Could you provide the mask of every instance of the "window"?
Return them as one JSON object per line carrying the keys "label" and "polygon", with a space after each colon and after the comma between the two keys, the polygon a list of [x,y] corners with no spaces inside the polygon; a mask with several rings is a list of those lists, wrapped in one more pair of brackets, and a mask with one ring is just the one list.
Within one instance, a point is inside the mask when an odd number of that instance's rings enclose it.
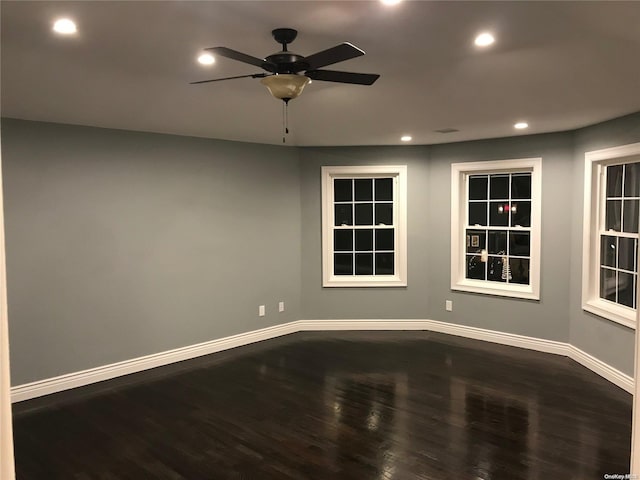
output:
{"label": "window", "polygon": [[328,287],[351,287],[372,286],[377,287],[406,286],[406,166],[360,166],[356,167],[322,167],[323,223],[323,286]]}
{"label": "window", "polygon": [[539,299],[540,242],[540,180],[541,158],[483,162],[461,163],[452,165],[451,289],[457,290],[521,298]]}
{"label": "window", "polygon": [[636,323],[638,270],[638,222],[640,207],[640,143],[590,152],[585,154],[585,217],[583,241],[583,309],[627,326],[634,328]]}

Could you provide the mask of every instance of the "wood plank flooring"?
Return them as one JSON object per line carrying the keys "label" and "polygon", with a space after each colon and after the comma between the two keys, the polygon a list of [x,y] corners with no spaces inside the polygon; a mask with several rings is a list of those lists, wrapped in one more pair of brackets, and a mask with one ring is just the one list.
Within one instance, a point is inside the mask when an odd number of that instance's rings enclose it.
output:
{"label": "wood plank flooring", "polygon": [[602,479],[605,474],[627,474],[630,454],[631,396],[567,358],[426,332],[321,332],[297,334],[67,392],[13,405],[17,480],[133,480],[156,479],[220,480],[244,479],[313,480],[473,480]]}

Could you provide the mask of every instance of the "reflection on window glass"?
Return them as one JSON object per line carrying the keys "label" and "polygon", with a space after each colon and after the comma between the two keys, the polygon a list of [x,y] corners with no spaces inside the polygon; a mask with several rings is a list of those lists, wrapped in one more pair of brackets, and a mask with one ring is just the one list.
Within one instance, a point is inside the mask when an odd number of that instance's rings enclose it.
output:
{"label": "reflection on window glass", "polygon": [[[468,182],[468,226],[486,225],[488,230],[474,229],[466,229],[466,245],[467,259],[466,278],[506,283],[529,284],[531,244],[531,233],[527,230],[531,225],[531,210],[532,176],[530,172],[471,175]],[[487,257],[483,263],[481,255],[485,249]],[[476,252],[478,256],[468,256]]]}
{"label": "reflection on window glass", "polygon": [[395,264],[394,192],[394,179],[389,177],[383,178],[341,178],[333,179],[333,190],[334,225],[333,234],[333,247],[334,275],[370,276],[375,275],[395,275]]}
{"label": "reflection on window glass", "polygon": [[638,197],[640,193],[640,162],[606,166],[606,193],[604,226],[599,227],[605,231],[600,236],[600,271],[599,282],[600,298],[631,308],[637,308],[636,287],[638,268],[637,262],[638,248],[638,216],[640,208]]}

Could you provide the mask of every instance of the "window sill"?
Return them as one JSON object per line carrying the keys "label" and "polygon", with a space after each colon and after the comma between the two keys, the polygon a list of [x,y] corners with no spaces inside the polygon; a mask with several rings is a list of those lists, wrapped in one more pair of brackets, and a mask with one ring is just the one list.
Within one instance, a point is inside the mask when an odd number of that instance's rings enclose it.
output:
{"label": "window sill", "polygon": [[636,312],[632,309],[599,299],[594,299],[583,304],[583,310],[609,320],[620,324],[628,328],[636,330]]}
{"label": "window sill", "polygon": [[459,291],[489,295],[532,300],[540,300],[539,292],[534,292],[532,286],[528,285],[519,285],[509,284],[492,286],[487,286],[487,283],[483,281],[482,282],[465,279],[451,285],[451,289],[455,291]]}
{"label": "window sill", "polygon": [[357,277],[359,278],[349,277],[332,276],[327,280],[326,278],[323,283],[323,287],[407,287],[407,282],[397,276],[390,276],[385,278],[377,277]]}

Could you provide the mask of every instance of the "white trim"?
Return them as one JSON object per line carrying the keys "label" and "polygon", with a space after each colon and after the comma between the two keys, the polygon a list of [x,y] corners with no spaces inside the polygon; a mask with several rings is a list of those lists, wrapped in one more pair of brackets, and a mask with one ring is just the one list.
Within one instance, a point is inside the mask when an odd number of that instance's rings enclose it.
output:
{"label": "white trim", "polygon": [[10,380],[8,319],[7,306],[5,248],[2,179],[1,156],[0,152],[0,478],[7,480],[15,480],[14,454],[12,428],[12,414],[10,400]]}
{"label": "white trim", "polygon": [[146,370],[230,349],[297,332],[296,321],[249,332],[149,355],[115,363],[16,386],[11,389],[11,402],[17,402],[103,381],[121,376]]}
{"label": "white trim", "polygon": [[586,311],[623,325],[629,328],[635,329],[636,321],[636,314],[632,309],[618,306],[600,299],[597,287],[599,281],[598,270],[600,261],[599,232],[597,228],[592,228],[604,214],[602,206],[601,189],[606,187],[601,184],[604,167],[610,164],[621,164],[639,160],[632,157],[640,155],[640,143],[634,143],[585,153],[584,172],[583,228],[582,277],[582,308]]}
{"label": "white trim", "polygon": [[[451,265],[450,278],[452,290],[534,300],[540,300],[541,231],[542,227],[541,214],[542,157],[475,162],[455,163],[451,165]],[[463,237],[466,206],[465,177],[471,173],[486,173],[490,174],[505,173],[512,173],[516,171],[531,171],[531,225],[529,229],[530,233],[530,285],[507,284],[469,279],[465,278],[465,271],[466,258]]]}
{"label": "white trim", "polygon": [[[631,450],[630,473],[640,476],[640,382],[635,384],[633,403],[632,428]],[[635,337],[634,360],[634,373],[636,379],[640,371],[640,331],[636,328]],[[636,324],[640,324],[640,308],[636,308]],[[637,282],[637,298],[640,299],[640,282]]]}
{"label": "white trim", "polygon": [[[322,220],[322,253],[323,287],[407,287],[407,165],[373,165],[371,166],[321,166],[322,189],[321,196]],[[396,273],[392,276],[342,276],[333,274],[333,256],[329,253],[332,249],[333,203],[331,179],[336,177],[355,178],[360,177],[367,178],[374,178],[378,176],[394,176],[397,180],[397,184],[394,190],[395,229],[394,262]]]}
{"label": "white trim", "polygon": [[461,325],[426,319],[343,319],[339,320],[301,320],[172,350],[56,377],[17,386],[12,388],[12,401],[16,402],[86,385],[137,372],[281,336],[302,331],[408,331],[413,330],[430,331],[553,354],[567,356],[628,392],[632,393],[634,386],[633,378],[574,346],[567,343]]}

